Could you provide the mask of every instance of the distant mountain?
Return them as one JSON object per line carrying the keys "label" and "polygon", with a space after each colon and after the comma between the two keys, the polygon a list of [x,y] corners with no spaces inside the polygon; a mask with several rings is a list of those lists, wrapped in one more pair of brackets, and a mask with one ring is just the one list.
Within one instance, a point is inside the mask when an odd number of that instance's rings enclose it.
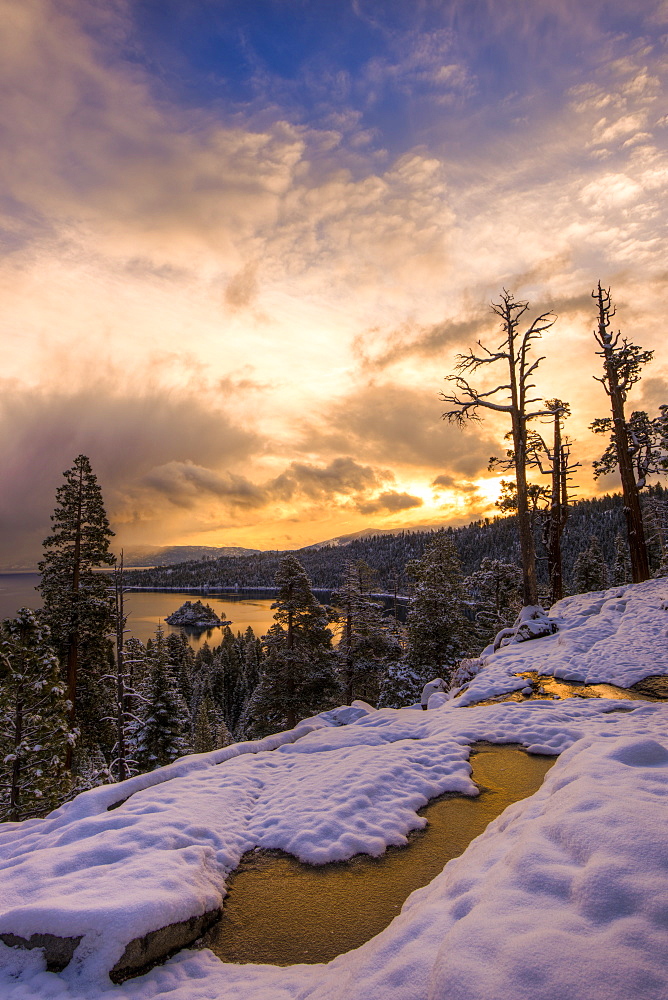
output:
{"label": "distant mountain", "polygon": [[329,547],[333,547],[346,546],[355,541],[382,535],[398,535],[403,533],[422,532],[436,530],[440,527],[445,527],[445,525],[423,526],[401,527],[385,529],[377,528],[367,528],[353,533],[337,536],[333,538],[308,545],[296,551],[313,550]]}
{"label": "distant mountain", "polygon": [[222,556],[237,557],[252,555],[261,550],[234,546],[217,547],[209,546],[168,546],[155,549],[130,549],[125,551],[124,557],[125,565],[130,568],[170,566],[185,562],[198,561],[205,561],[209,559],[216,559]]}

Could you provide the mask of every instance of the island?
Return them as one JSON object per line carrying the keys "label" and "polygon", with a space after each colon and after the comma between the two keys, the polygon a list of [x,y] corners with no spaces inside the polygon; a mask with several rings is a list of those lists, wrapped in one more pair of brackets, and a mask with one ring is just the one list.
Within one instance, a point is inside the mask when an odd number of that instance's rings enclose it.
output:
{"label": "island", "polygon": [[231,624],[231,622],[220,618],[208,604],[204,604],[199,600],[192,602],[188,600],[164,620],[170,625],[194,628],[202,630]]}

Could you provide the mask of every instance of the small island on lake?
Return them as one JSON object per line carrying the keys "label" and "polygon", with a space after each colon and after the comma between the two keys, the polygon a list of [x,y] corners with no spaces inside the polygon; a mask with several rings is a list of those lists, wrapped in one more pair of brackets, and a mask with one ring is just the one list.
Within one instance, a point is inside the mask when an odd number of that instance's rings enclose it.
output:
{"label": "small island on lake", "polygon": [[178,609],[164,620],[170,625],[194,628],[202,630],[231,624],[231,622],[220,618],[208,604],[204,604],[199,600],[192,602],[188,600]]}

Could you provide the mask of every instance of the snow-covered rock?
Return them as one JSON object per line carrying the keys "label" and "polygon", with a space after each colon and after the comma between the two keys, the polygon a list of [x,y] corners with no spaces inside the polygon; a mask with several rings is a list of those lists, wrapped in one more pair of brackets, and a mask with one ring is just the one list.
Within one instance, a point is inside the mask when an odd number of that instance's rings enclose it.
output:
{"label": "snow-covered rock", "polygon": [[[426,683],[423,688],[421,698],[421,707],[426,710],[431,704],[432,696],[447,692],[448,685],[446,681],[439,677]],[[442,703],[442,699],[436,699],[431,707],[433,707],[437,704]]]}
{"label": "snow-covered rock", "polygon": [[606,683],[627,688],[647,677],[668,674],[668,615],[664,606],[668,601],[668,579],[664,577],[636,585],[630,584],[603,591],[570,596],[555,604],[549,613],[548,620],[556,625],[556,633],[542,637],[536,642],[518,644],[514,641],[494,651],[488,648],[483,655],[483,667],[469,682],[466,690],[456,700],[461,707],[486,699],[520,691],[526,684],[526,679],[517,675],[529,671],[586,684]]}

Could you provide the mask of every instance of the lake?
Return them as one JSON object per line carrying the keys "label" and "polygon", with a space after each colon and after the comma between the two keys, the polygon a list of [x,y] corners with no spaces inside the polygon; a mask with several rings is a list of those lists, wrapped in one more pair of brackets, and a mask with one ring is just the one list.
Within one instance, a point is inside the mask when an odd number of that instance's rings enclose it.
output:
{"label": "lake", "polygon": [[[211,606],[218,616],[232,622],[231,627],[234,632],[243,631],[250,625],[257,636],[263,636],[274,622],[272,608],[273,597],[256,597],[251,593],[244,595],[226,595],[222,597],[190,591],[159,591],[141,592],[131,591],[126,594],[125,601],[129,633],[144,642],[154,634],[157,624],[162,623],[166,634],[181,630],[165,623],[164,619],[188,600],[194,601],[198,599]],[[19,607],[40,608],[42,596],[35,590],[40,578],[39,573],[17,573],[13,574],[0,574],[0,619],[14,616]],[[218,628],[195,634],[188,634],[188,642],[196,650],[207,640],[211,646],[219,644],[223,629]]]}

